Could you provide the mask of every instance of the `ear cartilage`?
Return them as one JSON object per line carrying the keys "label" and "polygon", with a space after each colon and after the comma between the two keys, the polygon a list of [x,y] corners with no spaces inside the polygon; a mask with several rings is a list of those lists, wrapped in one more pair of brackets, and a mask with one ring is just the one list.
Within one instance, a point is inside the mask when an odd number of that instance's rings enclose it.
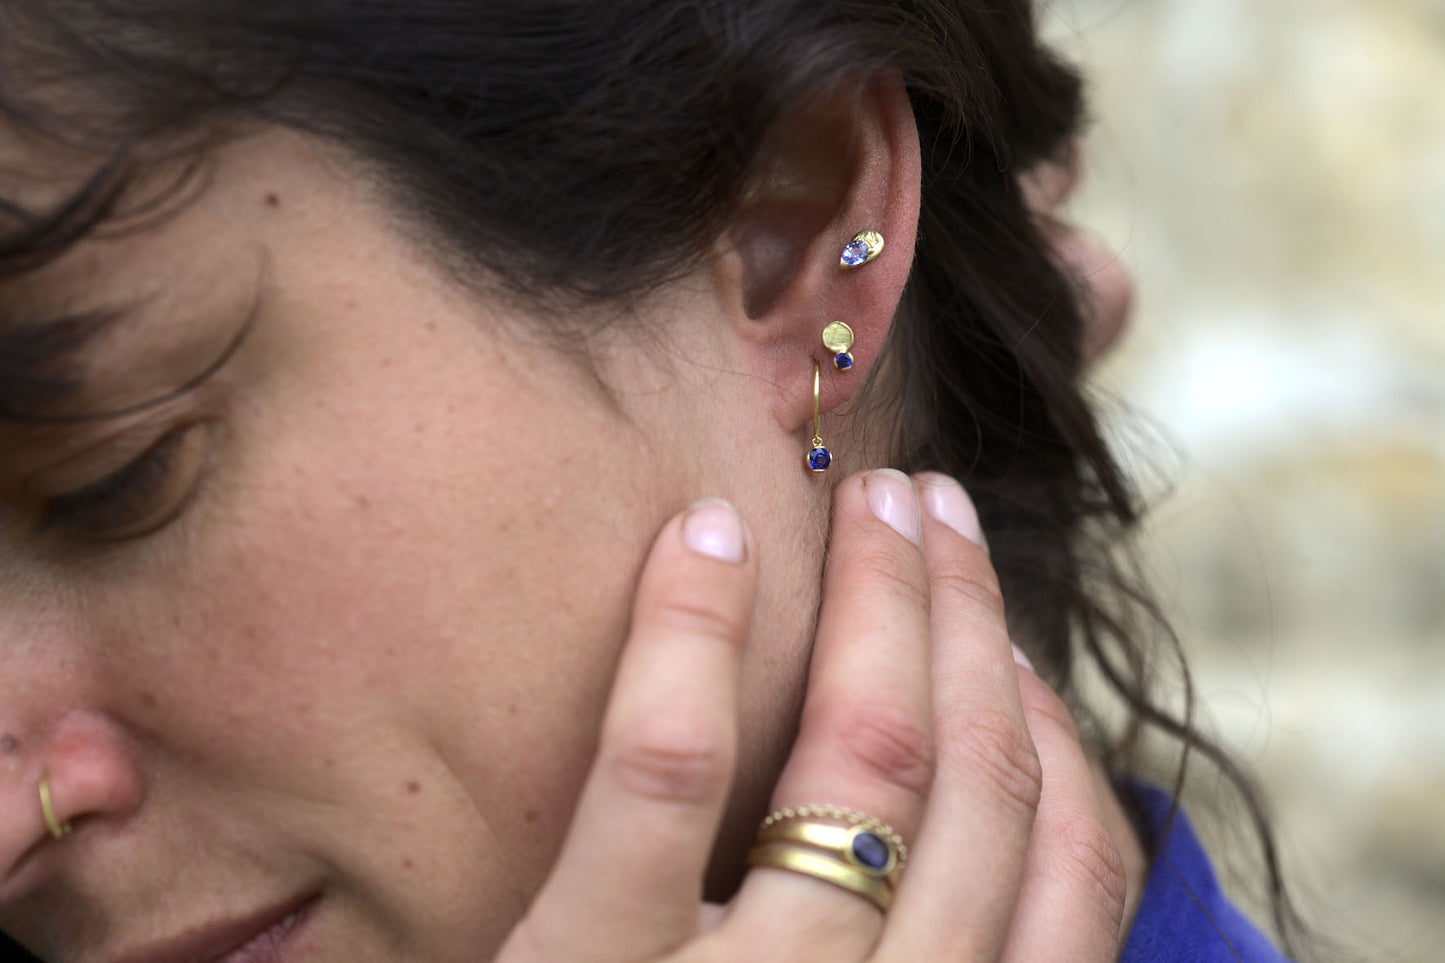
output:
{"label": "ear cartilage", "polygon": [[881,253],[884,247],[884,238],[874,230],[864,230],[855,235],[842,250],[839,267],[846,270],[861,266],[871,261]]}
{"label": "ear cartilage", "polygon": [[850,352],[854,342],[854,333],[846,323],[836,321],[828,324],[824,329],[822,335],[822,341],[826,349],[834,355],[833,360],[836,368],[840,370],[847,370],[852,367],[854,360]]}

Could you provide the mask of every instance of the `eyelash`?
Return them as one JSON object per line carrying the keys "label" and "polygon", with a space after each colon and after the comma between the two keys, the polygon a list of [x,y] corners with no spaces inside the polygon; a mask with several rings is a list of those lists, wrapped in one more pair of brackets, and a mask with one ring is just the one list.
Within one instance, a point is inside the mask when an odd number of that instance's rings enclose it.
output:
{"label": "eyelash", "polygon": [[76,491],[48,499],[45,503],[40,527],[42,531],[58,529],[96,537],[120,539],[147,533],[170,521],[173,515],[153,519],[146,514],[164,493],[172,476],[179,449],[188,429],[183,427],[172,430],[137,458],[114,473]]}

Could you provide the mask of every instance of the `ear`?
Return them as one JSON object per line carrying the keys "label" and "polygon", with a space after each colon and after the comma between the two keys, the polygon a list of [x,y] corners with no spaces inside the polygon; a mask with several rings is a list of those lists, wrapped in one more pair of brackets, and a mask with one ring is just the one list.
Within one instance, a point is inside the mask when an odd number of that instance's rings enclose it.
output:
{"label": "ear", "polygon": [[[913,112],[900,75],[889,72],[794,106],[781,116],[765,144],[757,173],[745,193],[736,222],[723,241],[717,276],[722,298],[741,346],[743,363],[763,383],[775,386],[774,412],[781,427],[791,432],[805,425],[811,434],[814,362],[821,366],[820,406],[828,411],[849,398],[871,372],[895,314],[911,269],[920,202],[920,152]],[[823,328],[832,321],[843,321],[854,331],[853,367],[839,372],[822,340]],[[839,265],[844,246],[863,230],[874,230],[884,237],[884,249],[873,261],[848,270]]]}

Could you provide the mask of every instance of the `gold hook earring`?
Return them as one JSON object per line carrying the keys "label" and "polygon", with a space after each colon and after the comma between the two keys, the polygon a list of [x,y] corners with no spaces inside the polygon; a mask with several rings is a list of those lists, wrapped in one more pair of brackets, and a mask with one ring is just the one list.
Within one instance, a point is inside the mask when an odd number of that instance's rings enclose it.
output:
{"label": "gold hook earring", "polygon": [[816,473],[820,473],[826,471],[831,463],[831,453],[823,444],[820,434],[820,367],[815,358],[814,363],[814,382],[813,386],[814,404],[814,414],[813,419],[814,431],[812,446],[806,457],[806,463],[809,470]]}

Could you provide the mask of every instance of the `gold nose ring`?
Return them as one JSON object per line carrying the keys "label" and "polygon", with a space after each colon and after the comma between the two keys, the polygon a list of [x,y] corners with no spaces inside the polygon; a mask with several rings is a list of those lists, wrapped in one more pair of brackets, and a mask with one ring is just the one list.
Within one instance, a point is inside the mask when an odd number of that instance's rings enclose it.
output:
{"label": "gold nose ring", "polygon": [[62,839],[72,831],[70,821],[60,822],[57,818],[53,805],[48,779],[48,771],[43,771],[39,781],[39,795],[43,818],[46,826],[52,837],[57,840]]}

